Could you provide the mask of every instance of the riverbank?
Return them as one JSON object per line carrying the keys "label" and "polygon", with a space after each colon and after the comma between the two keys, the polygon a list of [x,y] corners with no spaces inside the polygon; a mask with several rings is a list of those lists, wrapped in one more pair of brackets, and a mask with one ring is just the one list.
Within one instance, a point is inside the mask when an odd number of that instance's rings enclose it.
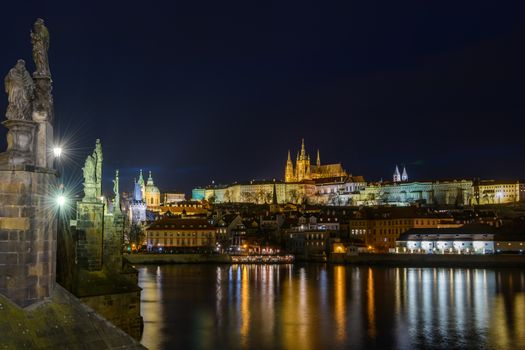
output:
{"label": "riverbank", "polygon": [[429,254],[361,254],[357,255],[333,254],[330,257],[329,262],[335,264],[367,265],[372,266],[407,267],[454,267],[467,268],[471,267],[482,268],[505,267],[525,267],[525,255],[451,255]]}
{"label": "riverbank", "polygon": [[230,256],[225,254],[124,254],[124,258],[130,263],[143,265],[144,264],[199,264],[203,263],[220,264],[230,264],[231,260]]}

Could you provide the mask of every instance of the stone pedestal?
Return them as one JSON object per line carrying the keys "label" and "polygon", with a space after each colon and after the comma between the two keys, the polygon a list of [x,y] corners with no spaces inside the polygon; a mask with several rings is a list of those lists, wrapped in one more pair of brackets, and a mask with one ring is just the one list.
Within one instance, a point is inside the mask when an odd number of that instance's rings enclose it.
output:
{"label": "stone pedestal", "polygon": [[104,267],[115,272],[121,272],[122,268],[122,247],[123,241],[124,219],[123,214],[108,214],[105,218],[104,243],[103,251]]}
{"label": "stone pedestal", "polygon": [[82,202],[91,203],[96,202],[100,200],[100,196],[97,197],[97,187],[98,187],[96,183],[85,183],[83,184],[84,190],[84,196],[82,200]]}
{"label": "stone pedestal", "polygon": [[48,168],[53,168],[53,156],[52,149],[53,145],[50,143],[53,142],[53,128],[52,124],[48,120],[47,113],[33,112],[33,120],[37,123],[37,127],[35,139],[35,165],[39,167]]}
{"label": "stone pedestal", "polygon": [[89,271],[98,271],[102,269],[103,258],[104,212],[104,204],[99,202],[77,202],[77,209],[76,243],[78,266]]}
{"label": "stone pedestal", "polygon": [[54,171],[42,169],[35,171],[33,166],[12,166],[0,165],[0,293],[4,295],[19,306],[24,307],[49,297],[54,289],[55,279],[56,236],[57,228],[56,219],[57,209],[53,204],[54,199],[49,197],[49,188],[56,188],[56,175]]}
{"label": "stone pedestal", "polygon": [[34,141],[35,129],[37,125],[35,122],[22,120],[7,120],[2,123],[8,130],[7,137],[7,149],[5,153],[0,154],[0,165],[8,166],[31,165],[35,165],[34,150]]}

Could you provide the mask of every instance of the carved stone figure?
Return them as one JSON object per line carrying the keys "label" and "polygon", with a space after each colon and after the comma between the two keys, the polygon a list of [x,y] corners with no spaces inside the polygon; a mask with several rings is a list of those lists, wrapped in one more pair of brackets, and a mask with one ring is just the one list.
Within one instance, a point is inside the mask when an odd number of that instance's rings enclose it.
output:
{"label": "carved stone figure", "polygon": [[31,120],[32,108],[32,104],[34,97],[34,83],[25,67],[25,61],[20,59],[16,64],[9,72],[5,78],[5,90],[8,95],[8,105],[6,115],[7,119],[12,120]]}
{"label": "carved stone figure", "polygon": [[31,39],[33,47],[33,57],[36,67],[35,76],[43,76],[48,77],[51,75],[50,73],[48,56],[49,42],[49,33],[42,19],[38,18],[34,24],[34,28],[31,34]]}
{"label": "carved stone figure", "polygon": [[91,155],[88,155],[85,162],[85,166],[83,168],[84,184],[87,185],[91,185],[96,183],[95,171],[96,167],[96,162],[95,158]]}
{"label": "carved stone figure", "polygon": [[115,195],[114,202],[114,211],[115,213],[119,213],[121,211],[120,208],[120,204],[119,185],[119,170],[117,169],[116,171],[115,178],[113,181],[113,191]]}

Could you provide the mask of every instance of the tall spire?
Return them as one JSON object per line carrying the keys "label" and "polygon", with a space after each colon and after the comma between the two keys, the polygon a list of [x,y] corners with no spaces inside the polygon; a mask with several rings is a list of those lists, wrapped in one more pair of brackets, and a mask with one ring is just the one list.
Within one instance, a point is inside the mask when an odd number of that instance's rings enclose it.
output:
{"label": "tall spire", "polygon": [[318,167],[321,165],[320,156],[320,152],[318,148],[317,153],[317,165]]}
{"label": "tall spire", "polygon": [[305,159],[306,157],[306,153],[305,149],[304,138],[302,138],[302,142],[301,146],[300,157],[301,159]]}
{"label": "tall spire", "polygon": [[285,168],[285,182],[290,182],[294,181],[294,167],[291,158],[290,150],[288,150],[288,157]]}
{"label": "tall spire", "polygon": [[393,176],[393,182],[399,182],[401,181],[401,177],[398,166],[396,164],[395,170]]}
{"label": "tall spire", "polygon": [[143,172],[141,168],[139,174],[138,182],[142,187],[144,184]]}
{"label": "tall spire", "polygon": [[406,169],[405,165],[404,167],[403,165],[403,171],[401,177],[401,181],[408,181],[408,175]]}
{"label": "tall spire", "polygon": [[152,173],[153,172],[149,171],[149,176],[147,181],[147,185],[154,185],[152,177]]}

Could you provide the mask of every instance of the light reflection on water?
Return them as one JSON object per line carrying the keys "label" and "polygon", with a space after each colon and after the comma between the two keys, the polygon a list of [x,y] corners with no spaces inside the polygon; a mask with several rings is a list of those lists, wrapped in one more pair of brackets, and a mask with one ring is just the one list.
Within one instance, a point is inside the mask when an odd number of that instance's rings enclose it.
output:
{"label": "light reflection on water", "polygon": [[139,267],[139,283],[143,289],[141,310],[145,322],[142,343],[150,349],[194,348],[199,349],[371,349],[375,348],[416,349],[420,348],[525,349],[525,272],[509,269],[503,270],[426,268],[388,268],[314,265],[168,265]]}

